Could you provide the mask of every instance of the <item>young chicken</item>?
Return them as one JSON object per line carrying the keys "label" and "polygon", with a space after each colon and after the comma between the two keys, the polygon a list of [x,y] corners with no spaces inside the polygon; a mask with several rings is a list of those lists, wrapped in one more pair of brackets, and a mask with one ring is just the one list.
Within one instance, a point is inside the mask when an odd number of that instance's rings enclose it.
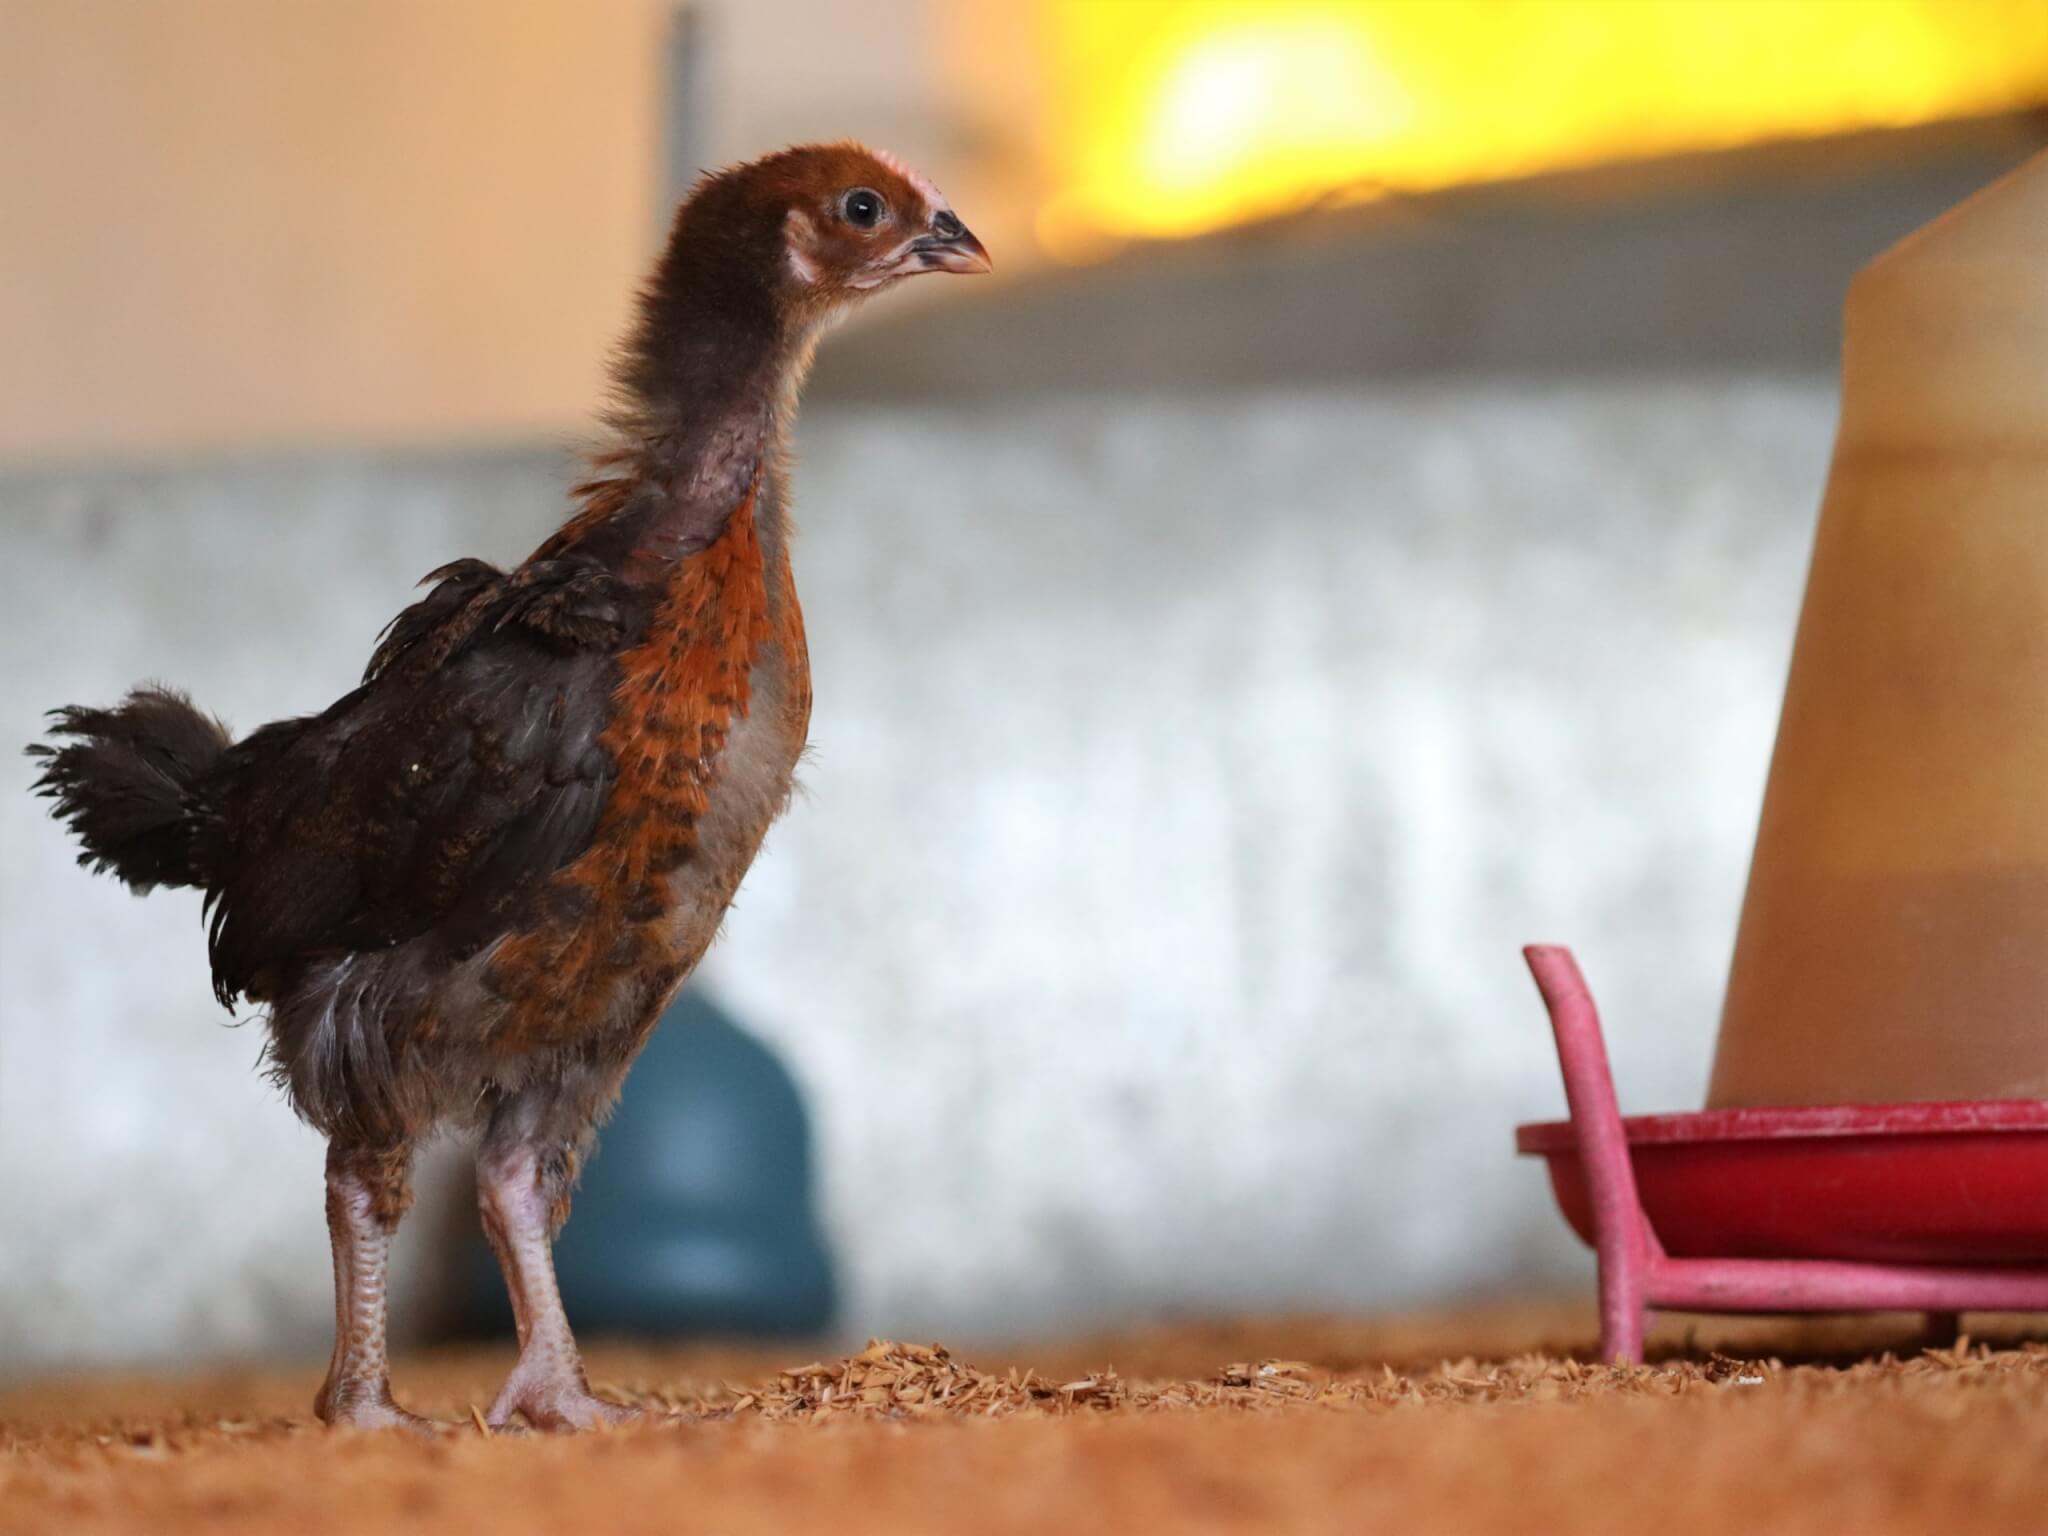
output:
{"label": "young chicken", "polygon": [[702,956],[790,788],[812,705],[805,638],[789,562],[785,449],[800,386],[822,327],[856,302],[918,272],[985,273],[989,256],[930,183],[886,155],[845,144],[794,148],[703,179],[680,209],[623,354],[612,439],[572,518],[512,571],[465,559],[432,572],[433,589],[387,627],[360,687],[318,715],[269,724],[238,742],[176,692],[141,687],[115,708],[58,710],[38,785],[83,844],[81,861],[145,892],[159,884],[204,889],[215,994],[267,1009],[269,1065],[299,1114],[328,1137],[327,1203],[336,1279],[336,1344],[315,1411],[329,1424],[424,1426],[391,1399],[385,1338],[385,1268],[419,1139],[446,1121],[479,1124],[479,1203],[514,1303],[520,1356],[488,1419],[578,1428],[628,1415],[590,1392],[555,1283],[550,1240],[567,1215],[580,1160],[661,1010]]}

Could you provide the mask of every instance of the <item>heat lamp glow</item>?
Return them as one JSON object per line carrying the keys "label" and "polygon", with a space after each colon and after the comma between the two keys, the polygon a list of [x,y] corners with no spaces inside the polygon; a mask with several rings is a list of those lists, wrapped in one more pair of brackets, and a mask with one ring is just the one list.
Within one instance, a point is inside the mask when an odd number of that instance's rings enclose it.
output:
{"label": "heat lamp glow", "polygon": [[1052,153],[1057,191],[1040,214],[1040,236],[1055,256],[1081,255],[1103,238],[1178,237],[1332,200],[1442,187],[1622,160],[2013,110],[2048,101],[2048,7],[2035,0],[1796,0],[1756,5],[1658,0],[1053,0],[1046,11],[1054,84],[1073,113]]}

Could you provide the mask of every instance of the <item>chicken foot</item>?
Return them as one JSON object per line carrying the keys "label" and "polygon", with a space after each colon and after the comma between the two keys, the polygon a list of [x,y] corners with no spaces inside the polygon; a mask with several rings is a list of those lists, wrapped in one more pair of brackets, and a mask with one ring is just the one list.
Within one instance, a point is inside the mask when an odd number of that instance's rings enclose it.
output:
{"label": "chicken foot", "polygon": [[505,1426],[516,1414],[536,1429],[583,1429],[642,1418],[642,1411],[612,1403],[591,1393],[558,1288],[550,1247],[558,1204],[566,1205],[568,1177],[567,1164],[522,1124],[519,1113],[501,1113],[494,1117],[477,1154],[477,1173],[482,1222],[498,1258],[511,1299],[520,1351],[517,1362],[486,1416],[491,1427]]}

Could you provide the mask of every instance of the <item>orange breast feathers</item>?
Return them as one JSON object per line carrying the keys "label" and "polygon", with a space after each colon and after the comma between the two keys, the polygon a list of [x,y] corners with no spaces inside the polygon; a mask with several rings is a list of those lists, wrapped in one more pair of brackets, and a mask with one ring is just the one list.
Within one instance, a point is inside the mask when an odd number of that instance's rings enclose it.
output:
{"label": "orange breast feathers", "polygon": [[670,955],[664,919],[670,903],[667,877],[694,848],[729,730],[750,708],[752,666],[761,647],[773,638],[766,571],[751,492],[716,540],[675,567],[644,642],[621,656],[611,720],[601,737],[619,772],[590,849],[551,877],[538,924],[507,939],[492,962],[492,984],[514,1007],[501,1038],[514,1049],[560,1043],[598,1026],[621,973],[673,971],[684,957]]}

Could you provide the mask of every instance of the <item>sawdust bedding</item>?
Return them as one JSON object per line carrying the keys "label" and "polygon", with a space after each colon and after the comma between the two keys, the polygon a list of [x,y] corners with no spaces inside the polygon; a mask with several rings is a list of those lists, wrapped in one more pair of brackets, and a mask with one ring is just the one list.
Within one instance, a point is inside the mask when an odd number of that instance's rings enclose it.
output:
{"label": "sawdust bedding", "polygon": [[0,1394],[0,1532],[769,1531],[871,1532],[1072,1530],[1358,1531],[1396,1522],[1419,1531],[2048,1531],[2048,1347],[2001,1319],[1983,1341],[1922,1351],[1909,1327],[1729,1325],[1664,1336],[1650,1366],[1611,1368],[1569,1356],[1586,1331],[1577,1313],[1510,1309],[1394,1324],[1290,1321],[1209,1325],[993,1355],[982,1366],[943,1346],[890,1341],[789,1365],[760,1350],[598,1348],[591,1360],[600,1391],[654,1410],[647,1424],[585,1437],[489,1435],[476,1413],[504,1359],[482,1349],[403,1361],[399,1391],[450,1426],[439,1438],[327,1433],[306,1415],[312,1377],[300,1371],[47,1382]]}

